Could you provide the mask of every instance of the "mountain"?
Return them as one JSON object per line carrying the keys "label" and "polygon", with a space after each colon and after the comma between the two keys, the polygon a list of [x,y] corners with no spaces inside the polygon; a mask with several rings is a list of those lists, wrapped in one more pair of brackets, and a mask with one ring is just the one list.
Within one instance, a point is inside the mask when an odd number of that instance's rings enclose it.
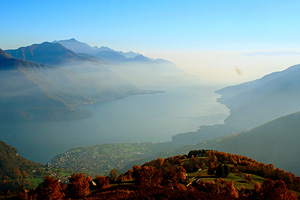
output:
{"label": "mountain", "polygon": [[35,163],[26,159],[21,156],[18,155],[18,150],[13,147],[0,140],[0,158],[1,162],[0,166],[1,176],[1,181],[3,177],[3,173],[6,171],[14,171],[14,169],[17,169],[21,171],[26,171],[27,173],[32,169],[41,167],[42,165],[38,163]]}
{"label": "mountain", "polygon": [[12,56],[12,57],[25,60],[30,61],[41,64],[48,65],[60,65],[68,63],[68,64],[73,63],[71,64],[82,62],[94,62],[94,60],[79,55],[72,51],[57,43],[43,42],[45,43],[38,44],[34,44],[30,46],[24,47],[14,50],[6,50],[4,51]]}
{"label": "mountain", "polygon": [[197,145],[205,148],[214,149],[247,156],[264,163],[273,163],[277,167],[290,171],[300,176],[299,168],[300,152],[299,146],[300,140],[300,136],[299,132],[300,128],[300,111],[274,120],[250,130],[236,134],[230,135],[219,140]]}
{"label": "mountain", "polygon": [[222,95],[217,101],[221,103],[230,109],[230,115],[224,120],[224,124],[221,124],[209,126],[202,126],[198,131],[189,133],[178,134],[172,138],[174,142],[185,142],[195,144],[200,141],[209,140],[232,133],[235,133],[250,129],[285,115],[296,112],[300,110],[300,65],[294,65],[283,71],[272,73],[263,77],[260,79],[237,85],[224,88],[215,92]]}
{"label": "mountain", "polygon": [[98,51],[95,55],[96,57],[107,61],[114,62],[126,62],[127,60],[128,59],[124,56],[120,54],[115,51]]}
{"label": "mountain", "polygon": [[24,158],[18,155],[18,153],[16,149],[0,140],[0,172],[1,170],[0,177],[0,189],[2,190],[5,188],[12,189],[17,186],[21,184],[28,178],[28,176],[32,174],[32,171],[41,171],[42,165],[38,163],[35,163]]}
{"label": "mountain", "polygon": [[125,56],[127,58],[134,58],[140,55],[141,55],[141,54],[133,52],[134,51],[125,52],[125,53],[121,51],[119,51],[120,54]]}
{"label": "mountain", "polygon": [[[52,106],[59,107],[64,107],[64,104],[58,101],[49,98],[38,86],[35,82],[30,79],[26,74],[29,71],[34,69],[37,70],[47,69],[46,66],[23,60],[12,58],[9,54],[5,53],[1,48],[0,50],[0,86],[0,105],[1,111],[5,111],[9,109],[17,109],[23,107],[22,105],[26,104],[28,108],[29,107],[34,106],[32,105],[43,107],[47,104]],[[35,96],[32,96],[30,93],[34,90]],[[22,102],[18,99],[22,95]],[[11,103],[18,101],[20,103]]]}
{"label": "mountain", "polygon": [[[108,48],[104,48],[108,50],[102,50],[97,52],[95,55],[98,59],[102,59],[113,63],[140,63],[148,63],[157,64],[161,63],[172,64],[171,62],[161,59],[151,59],[140,54],[133,57],[128,57],[121,53]],[[101,46],[100,50],[102,48]]]}
{"label": "mountain", "polygon": [[99,48],[97,46],[93,47],[83,42],[80,42],[73,38],[72,39],[66,40],[62,40],[56,41],[58,40],[53,41],[53,43],[57,43],[60,44],[65,47],[75,52],[76,53],[92,54],[90,55],[96,54]]}
{"label": "mountain", "polygon": [[149,62],[153,61],[149,58],[142,55],[139,55],[133,58],[130,58],[129,61],[134,62]]}
{"label": "mountain", "polygon": [[126,58],[134,58],[140,55],[141,55],[141,54],[133,52],[133,51],[126,52],[120,51],[116,51],[108,47],[103,46],[101,47],[96,51],[99,52],[105,51],[110,52],[114,52],[120,55],[125,57]]}
{"label": "mountain", "polygon": [[[85,59],[79,59],[75,62],[71,62],[63,55],[57,58],[65,63],[64,65],[54,66],[50,67],[19,59],[13,58],[1,50],[0,65],[0,106],[1,110],[0,115],[0,122],[11,122],[28,121],[60,120],[86,118],[92,116],[92,112],[75,109],[75,106],[82,104],[89,104],[111,100],[125,97],[132,94],[145,93],[134,86],[116,75],[96,61],[86,62]],[[48,46],[51,50],[39,51],[35,51],[34,60],[45,60],[49,59],[56,54],[60,54],[61,50],[64,52],[69,52],[75,60],[80,57],[72,51],[61,48],[55,50],[51,47],[56,47],[60,44],[44,43],[40,45],[44,47]],[[52,52],[53,54],[49,55],[41,53]],[[13,51],[15,53],[20,51]]]}
{"label": "mountain", "polygon": [[[57,156],[51,161],[58,166],[63,168],[67,166],[75,171],[80,167],[84,170],[96,171],[101,169],[103,164],[103,169],[108,165],[122,171],[122,168],[128,169],[128,167],[137,164],[142,163],[157,157],[167,157],[186,153],[191,150],[196,149],[209,149],[243,155],[250,157],[260,162],[273,164],[277,167],[296,174],[300,175],[299,169],[300,151],[299,145],[300,141],[300,112],[297,112],[274,120],[247,131],[236,133],[213,140],[202,142],[195,145],[185,146],[180,148],[174,143],[138,144],[110,144],[78,148],[69,150],[63,154]],[[103,152],[102,148],[106,149],[106,153],[112,150],[115,152],[108,155],[114,155],[113,158],[101,160],[109,154],[100,156]],[[122,164],[114,165],[118,163],[116,159],[122,160]],[[83,159],[85,164],[77,164]],[[97,160],[100,160],[98,165],[93,164]],[[82,154],[87,154],[88,156],[82,157]],[[140,152],[141,154],[135,155],[136,152]],[[122,156],[117,152],[122,152]]]}
{"label": "mountain", "polygon": [[299,146],[300,140],[300,136],[299,132],[300,128],[300,111],[295,113],[281,117],[249,130],[238,133],[230,134],[213,140],[201,142],[195,145],[191,145],[163,152],[155,156],[168,156],[185,153],[193,149],[199,149],[201,148],[210,149],[248,156],[260,162],[267,163],[271,163],[278,167],[296,174],[300,176],[299,167],[300,151]]}
{"label": "mountain", "polygon": [[34,62],[28,62],[20,59],[16,59],[12,57],[12,56],[1,49],[0,50],[0,70],[5,70],[14,69],[14,70],[21,66],[28,66],[39,67],[37,68],[42,67],[42,65],[33,63]]}
{"label": "mountain", "polygon": [[68,40],[64,40],[54,41],[54,43],[58,43],[86,58],[96,60],[106,67],[114,73],[133,84],[139,87],[143,88],[156,89],[161,90],[160,85],[164,89],[171,86],[172,87],[179,85],[192,84],[199,82],[198,78],[190,76],[183,71],[178,68],[175,64],[169,61],[161,59],[153,59],[137,53],[131,52],[133,51],[127,52],[117,51],[105,46],[99,47],[92,47],[85,43],[76,40],[73,38]]}
{"label": "mountain", "polygon": [[[12,191],[17,191],[23,188],[23,190],[26,188],[33,188],[37,187],[39,183],[41,183],[45,176],[50,175],[60,179],[61,182],[65,182],[68,181],[68,176],[73,172],[71,171],[63,170],[52,166],[48,164],[44,166],[43,164],[33,162],[19,155],[17,149],[11,146],[0,140],[0,190],[3,191],[8,189]],[[0,193],[3,194],[3,192]]]}
{"label": "mountain", "polygon": [[54,84],[47,78],[45,76],[50,74],[53,68],[27,61],[13,58],[2,50],[0,48],[0,123],[9,122],[38,121],[76,119],[90,117],[92,112],[82,110],[72,109],[67,104],[76,101],[76,98],[66,95],[62,96],[54,92]]}
{"label": "mountain", "polygon": [[[173,156],[164,159],[160,157],[150,161],[137,165],[131,166],[129,170],[119,175],[118,170],[114,169],[110,170],[110,175],[106,177],[99,175],[93,179],[85,177],[82,173],[73,174],[69,184],[66,186],[67,190],[61,192],[65,192],[67,198],[78,199],[76,198],[87,199],[175,199],[219,199],[282,199],[297,200],[300,189],[300,177],[275,167],[271,164],[260,163],[253,159],[245,156],[222,152],[202,149],[198,150],[193,149],[186,154]],[[83,147],[74,152],[65,152],[65,157],[59,160],[63,162],[67,159],[72,160],[74,155],[80,156],[84,160],[89,153]],[[84,162],[75,161],[69,165],[80,165]],[[76,189],[70,192],[71,185],[77,185]],[[101,151],[98,152],[106,153],[108,157],[112,156],[109,152]],[[125,148],[133,153],[137,153],[131,148]],[[93,157],[97,156],[94,151],[91,155]],[[46,195],[40,193],[36,190],[37,195]],[[135,144],[135,146],[143,146],[143,144]],[[47,196],[51,198],[51,193]],[[122,160],[116,163],[122,163]],[[80,193],[74,191],[81,191]]]}
{"label": "mountain", "polygon": [[58,43],[71,50],[77,53],[81,53],[86,54],[95,55],[100,52],[112,52],[116,54],[120,55],[126,59],[127,58],[133,58],[139,55],[141,55],[140,54],[132,52],[133,51],[128,52],[116,51],[108,47],[102,46],[100,48],[96,47],[98,46],[92,47],[86,43],[77,41],[77,40],[73,38],[68,40],[61,40],[52,42],[54,43]]}
{"label": "mountain", "polygon": [[230,116],[225,121],[226,124],[230,124],[248,129],[277,118],[297,111],[300,109],[300,65],[294,65],[283,71],[270,74],[265,76],[260,79],[234,86],[227,87],[217,91],[216,92],[222,95],[218,101],[221,103],[226,105],[230,110]]}
{"label": "mountain", "polygon": [[92,47],[86,43],[75,40],[77,39],[71,38],[73,39],[65,40],[57,40],[53,41],[53,43],[57,43],[62,45],[67,48],[79,54],[99,61],[103,61],[104,60],[113,63],[134,62],[141,63],[166,63],[171,64],[171,62],[161,59],[151,59],[138,53],[136,53],[132,51],[127,52],[119,51],[114,50],[108,47],[102,46],[100,48],[96,47],[98,46]]}
{"label": "mountain", "polygon": [[13,57],[1,49],[0,50],[0,59],[6,59],[11,58]]}

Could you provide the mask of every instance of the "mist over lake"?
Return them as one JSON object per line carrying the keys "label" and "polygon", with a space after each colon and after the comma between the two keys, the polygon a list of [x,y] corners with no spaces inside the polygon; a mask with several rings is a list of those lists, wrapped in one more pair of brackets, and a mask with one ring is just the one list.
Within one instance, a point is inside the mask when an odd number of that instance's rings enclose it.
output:
{"label": "mist over lake", "polygon": [[20,155],[37,162],[45,163],[49,161],[57,154],[74,147],[107,143],[142,142],[161,142],[170,141],[171,137],[179,133],[194,131],[201,125],[208,124],[222,123],[225,118],[228,114],[228,109],[221,104],[216,102],[218,95],[214,93],[215,87],[193,86],[187,86],[185,87],[167,88],[166,92],[162,93],[142,95],[133,95],[122,99],[90,105],[83,105],[78,108],[93,111],[93,117],[85,119],[69,121],[46,122],[38,123],[34,122],[22,123],[0,124],[0,135],[2,140],[18,149]]}

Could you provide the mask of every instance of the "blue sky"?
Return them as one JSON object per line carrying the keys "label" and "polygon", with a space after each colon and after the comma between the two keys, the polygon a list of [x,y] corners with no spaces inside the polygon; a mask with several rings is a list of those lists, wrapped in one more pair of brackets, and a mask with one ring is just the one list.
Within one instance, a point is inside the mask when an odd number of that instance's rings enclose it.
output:
{"label": "blue sky", "polygon": [[31,0],[25,1],[10,0],[12,1],[0,1],[1,33],[0,43],[2,48],[13,48],[23,45],[58,39],[76,38],[94,45],[104,45],[127,50],[167,50],[171,49],[190,50],[239,50],[263,48],[290,48],[300,44],[299,32],[300,28],[300,1],[294,1],[224,1],[180,1],[176,0],[154,1],[121,1],[70,1],[66,0],[36,1]]}
{"label": "blue sky", "polygon": [[154,56],[156,51],[172,59],[171,52],[183,52],[256,51],[278,49],[299,49],[300,43],[300,1],[287,1],[235,0],[231,1],[223,0],[218,1],[210,0],[196,1],[170,0],[158,1],[154,0],[150,1],[116,0],[107,1],[95,0],[87,1],[63,0],[45,0],[41,1],[35,0],[11,0],[7,1],[1,0],[0,5],[1,29],[0,34],[0,49],[16,48],[46,41],[74,38],[92,45],[103,46],[108,46],[117,50],[144,52]]}

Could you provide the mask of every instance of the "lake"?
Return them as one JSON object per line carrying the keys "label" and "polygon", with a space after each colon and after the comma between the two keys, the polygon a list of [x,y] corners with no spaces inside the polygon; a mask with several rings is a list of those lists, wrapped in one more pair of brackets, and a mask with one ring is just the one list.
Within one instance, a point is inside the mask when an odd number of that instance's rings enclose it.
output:
{"label": "lake", "polygon": [[229,113],[226,107],[215,101],[220,96],[214,93],[215,88],[211,87],[189,86],[183,87],[169,88],[163,93],[130,96],[122,99],[91,105],[80,106],[80,108],[92,111],[94,116],[90,118],[81,120],[37,123],[0,124],[0,136],[2,140],[18,149],[19,154],[30,160],[37,162],[45,163],[49,161],[56,155],[74,147],[107,143],[144,142],[161,142],[170,141],[171,137],[179,133],[188,132],[197,130],[200,125],[206,125],[218,123],[222,123],[225,118]]}

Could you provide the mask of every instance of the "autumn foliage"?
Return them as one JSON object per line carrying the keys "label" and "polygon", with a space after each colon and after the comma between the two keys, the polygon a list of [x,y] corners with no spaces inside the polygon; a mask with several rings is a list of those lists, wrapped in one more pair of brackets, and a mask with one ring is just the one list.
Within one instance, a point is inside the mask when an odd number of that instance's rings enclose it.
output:
{"label": "autumn foliage", "polygon": [[[214,200],[233,199],[256,199],[260,200],[267,199],[295,200],[299,197],[292,191],[299,191],[300,185],[299,177],[296,177],[293,173],[288,173],[283,170],[275,169],[272,164],[267,165],[246,157],[237,155],[214,151],[198,150],[200,151],[192,151],[186,156],[180,156],[170,157],[166,159],[160,158],[144,164],[140,166],[136,165],[130,170],[117,177],[117,170],[113,170],[109,177],[99,175],[92,180],[81,173],[75,173],[69,178],[70,182],[66,188],[64,184],[59,183],[59,180],[52,177],[46,177],[43,183],[35,190],[20,193],[19,199],[89,199],[93,200],[100,199],[200,199]],[[228,181],[222,178],[227,176],[229,173],[233,173],[243,178],[249,184],[253,184],[254,188],[244,187],[237,188],[232,180]],[[210,180],[212,176],[216,180],[208,181],[204,178],[187,177],[187,172],[195,174],[201,174],[202,169]],[[254,174],[267,178],[262,184],[255,183]],[[91,193],[89,185],[93,186]]]}
{"label": "autumn foliage", "polygon": [[83,174],[84,173],[74,173],[69,179],[70,183],[68,185],[66,189],[67,189],[67,193],[69,197],[76,198],[82,198],[90,194],[89,182],[88,179],[90,179]]}
{"label": "autumn foliage", "polygon": [[[40,184],[36,190],[36,199],[39,200],[54,200],[52,199],[58,200],[62,200],[65,195],[63,189],[65,188],[59,182],[59,180],[52,177],[46,176],[46,177],[42,183]],[[33,194],[31,197],[35,197]],[[28,195],[29,197],[31,196],[29,195]]]}
{"label": "autumn foliage", "polygon": [[110,184],[108,179],[104,176],[98,175],[100,176],[97,176],[94,180],[95,184],[96,182],[96,187],[98,190],[110,188]]}
{"label": "autumn foliage", "polygon": [[273,164],[268,164],[260,163],[250,158],[243,156],[227,153],[215,151],[197,150],[193,150],[195,151],[190,151],[189,156],[196,155],[203,155],[205,151],[208,159],[208,165],[213,164],[208,168],[216,169],[216,165],[219,165],[219,163],[233,165],[234,167],[228,170],[236,172],[241,172],[245,173],[254,174],[273,180],[280,180],[284,182],[290,190],[300,192],[300,178],[293,174],[277,168],[275,169]]}

